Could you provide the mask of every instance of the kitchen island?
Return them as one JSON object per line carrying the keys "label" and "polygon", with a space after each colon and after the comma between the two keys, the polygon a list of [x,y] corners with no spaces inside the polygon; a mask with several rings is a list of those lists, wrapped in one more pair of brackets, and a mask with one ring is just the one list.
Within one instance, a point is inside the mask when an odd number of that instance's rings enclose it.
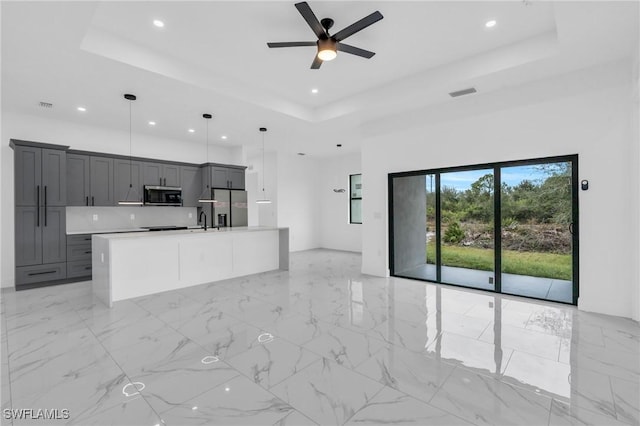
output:
{"label": "kitchen island", "polygon": [[257,227],[236,227],[216,229],[195,229],[159,232],[98,234],[92,236],[92,247],[93,289],[94,295],[110,307],[116,301],[232,278],[278,269],[289,270],[289,228]]}

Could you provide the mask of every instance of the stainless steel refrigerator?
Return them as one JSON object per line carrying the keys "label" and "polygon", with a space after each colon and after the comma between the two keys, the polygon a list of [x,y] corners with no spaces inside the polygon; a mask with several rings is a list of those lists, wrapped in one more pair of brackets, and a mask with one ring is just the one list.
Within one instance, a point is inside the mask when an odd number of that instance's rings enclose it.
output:
{"label": "stainless steel refrigerator", "polygon": [[248,222],[247,203],[247,192],[242,190],[212,189],[212,195],[216,201],[212,206],[212,226],[216,226],[225,227],[225,226],[238,227],[247,226]]}

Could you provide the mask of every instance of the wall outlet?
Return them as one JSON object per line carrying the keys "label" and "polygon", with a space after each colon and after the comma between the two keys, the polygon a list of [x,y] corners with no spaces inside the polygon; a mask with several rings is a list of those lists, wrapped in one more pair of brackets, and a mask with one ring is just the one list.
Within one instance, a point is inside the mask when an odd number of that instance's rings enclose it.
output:
{"label": "wall outlet", "polygon": [[189,212],[191,213],[188,213],[188,218],[191,218],[189,219],[193,218],[193,213]]}
{"label": "wall outlet", "polygon": [[130,214],[130,220],[133,220],[131,221],[135,220],[135,214]]}
{"label": "wall outlet", "polygon": [[101,262],[104,263],[104,253],[101,253]]}
{"label": "wall outlet", "polygon": [[93,214],[93,221],[98,221],[98,214]]}

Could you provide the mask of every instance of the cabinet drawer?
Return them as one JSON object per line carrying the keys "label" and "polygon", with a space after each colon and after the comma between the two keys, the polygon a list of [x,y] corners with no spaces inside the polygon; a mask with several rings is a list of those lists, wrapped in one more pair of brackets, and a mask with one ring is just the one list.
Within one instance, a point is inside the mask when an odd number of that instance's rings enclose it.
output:
{"label": "cabinet drawer", "polygon": [[91,253],[92,251],[91,244],[79,244],[75,245],[67,246],[67,261],[91,260]]}
{"label": "cabinet drawer", "polygon": [[87,244],[91,245],[91,241],[92,235],[90,234],[80,234],[78,235],[67,235],[67,245],[83,244]]}
{"label": "cabinet drawer", "polygon": [[66,262],[58,263],[39,265],[20,267],[16,267],[16,285],[27,284],[64,279],[66,278]]}
{"label": "cabinet drawer", "polygon": [[67,262],[67,278],[85,277],[91,278],[92,274],[92,260],[82,260],[78,261]]}

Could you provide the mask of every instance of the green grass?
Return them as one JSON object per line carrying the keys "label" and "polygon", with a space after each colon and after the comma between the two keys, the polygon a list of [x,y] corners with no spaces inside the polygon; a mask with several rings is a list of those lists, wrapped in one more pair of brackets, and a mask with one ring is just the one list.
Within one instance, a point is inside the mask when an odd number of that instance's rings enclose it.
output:
{"label": "green grass", "polygon": [[[540,252],[521,252],[510,250],[504,250],[502,256],[502,268],[505,273],[566,280],[572,280],[572,262],[571,255],[567,254],[544,253]],[[442,266],[458,267],[488,271],[492,271],[494,267],[494,250],[477,248],[445,245],[442,251]],[[430,242],[427,246],[427,255],[428,263],[435,263],[435,242]]]}

